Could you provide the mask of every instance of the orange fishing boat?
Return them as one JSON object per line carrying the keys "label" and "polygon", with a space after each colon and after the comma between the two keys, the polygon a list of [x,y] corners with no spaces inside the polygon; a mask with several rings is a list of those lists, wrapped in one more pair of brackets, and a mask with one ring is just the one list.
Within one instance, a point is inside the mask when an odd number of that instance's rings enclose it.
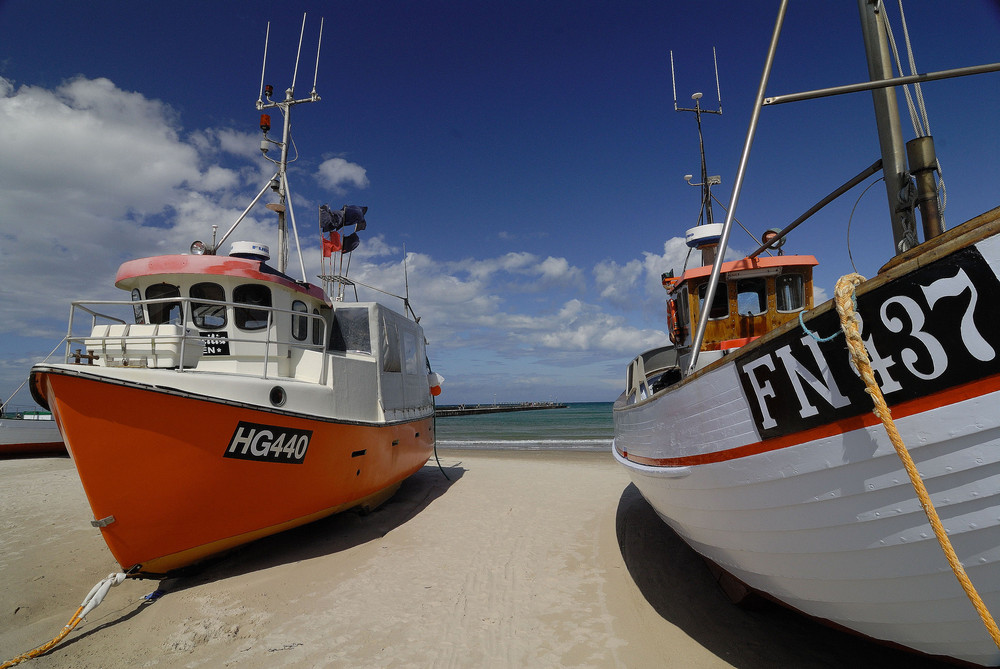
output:
{"label": "orange fishing boat", "polygon": [[[258,111],[279,110],[285,119],[282,140],[269,139],[270,116],[261,116],[262,151],[280,150],[276,173],[220,241],[191,243],[190,253],[143,258],[122,264],[115,285],[129,293],[131,300],[73,303],[64,361],[35,365],[29,378],[33,398],[52,412],[75,464],[102,535],[121,568],[132,575],[162,575],[238,545],[354,507],[376,506],[426,463],[434,448],[434,402],[441,380],[427,363],[423,331],[404,297],[404,314],[376,302],[347,302],[344,295],[353,282],[340,273],[366,225],[365,207],[321,208],[319,216],[324,238],[323,287],[308,283],[299,247],[300,280],[286,274],[285,247],[290,238],[299,246],[286,173],[292,106],[320,100],[314,86],[309,96],[296,100],[292,87],[276,102],[262,78]],[[268,191],[278,200],[265,206],[278,216],[279,263],[272,268],[267,243],[234,241],[228,256],[220,254],[223,243]]]}

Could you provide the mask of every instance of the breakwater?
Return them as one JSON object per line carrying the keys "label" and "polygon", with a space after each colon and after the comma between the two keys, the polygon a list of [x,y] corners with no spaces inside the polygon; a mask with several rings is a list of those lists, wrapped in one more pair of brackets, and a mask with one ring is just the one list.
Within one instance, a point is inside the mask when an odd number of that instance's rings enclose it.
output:
{"label": "breakwater", "polygon": [[436,406],[435,415],[441,417],[471,415],[549,409],[566,408],[566,405],[553,402],[527,402],[523,403],[486,404],[468,405],[448,405]]}

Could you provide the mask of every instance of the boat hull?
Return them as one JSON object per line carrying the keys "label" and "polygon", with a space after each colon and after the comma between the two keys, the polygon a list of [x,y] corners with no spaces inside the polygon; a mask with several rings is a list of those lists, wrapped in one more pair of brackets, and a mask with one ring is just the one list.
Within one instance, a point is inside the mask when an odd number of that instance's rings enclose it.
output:
{"label": "boat hull", "polygon": [[[657,513],[697,551],[748,585],[805,613],[871,637],[927,653],[990,666],[1000,665],[1000,652],[948,564],[900,460],[848,358],[842,336],[822,343],[794,322],[641,402],[629,401],[625,394],[615,403],[615,456]],[[990,220],[950,234],[928,255],[901,263],[857,290],[857,309],[863,320],[862,332],[893,417],[969,578],[994,616],[1000,611],[1000,328],[994,303],[1000,291],[1000,254],[994,210]],[[826,305],[805,317],[805,328],[826,337],[837,329],[836,313]]]}
{"label": "boat hull", "polygon": [[127,384],[50,367],[32,371],[33,391],[45,398],[65,438],[101,532],[114,557],[125,570],[150,575],[164,574],[242,544],[357,506],[375,503],[424,465],[434,449],[432,417],[397,423],[358,423],[316,418],[154,387]]}
{"label": "boat hull", "polygon": [[66,450],[56,424],[53,420],[31,420],[3,418],[0,422],[0,456],[26,456],[52,454],[65,454]]}

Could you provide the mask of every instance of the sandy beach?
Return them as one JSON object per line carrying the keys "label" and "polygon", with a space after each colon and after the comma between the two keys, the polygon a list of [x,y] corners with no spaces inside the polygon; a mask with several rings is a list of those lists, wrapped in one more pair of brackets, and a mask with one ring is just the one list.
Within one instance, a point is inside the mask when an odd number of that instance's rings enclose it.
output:
{"label": "sandy beach", "polygon": [[[608,453],[440,451],[441,470],[433,459],[384,506],[370,514],[346,513],[241,548],[179,579],[125,581],[53,651],[20,666],[92,668],[175,667],[662,667],[704,668],[945,666],[830,629],[767,602],[749,610],[730,605],[701,559],[661,522]],[[55,637],[94,584],[119,569],[94,527],[85,495],[68,457],[0,460],[0,663]],[[153,602],[143,598],[157,590],[164,593]]]}

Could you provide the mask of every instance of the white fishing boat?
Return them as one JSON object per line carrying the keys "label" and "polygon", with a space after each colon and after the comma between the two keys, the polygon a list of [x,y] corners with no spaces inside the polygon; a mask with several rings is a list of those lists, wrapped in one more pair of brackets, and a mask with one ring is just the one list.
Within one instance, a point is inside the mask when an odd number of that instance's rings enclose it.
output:
{"label": "white fishing boat", "polygon": [[19,409],[8,404],[0,414],[0,456],[17,456],[65,453],[66,450],[57,426],[50,412],[33,409]]}
{"label": "white fishing boat", "polygon": [[[688,232],[691,246],[703,252],[701,265],[666,278],[670,345],[640,354],[628,366],[625,390],[614,404],[614,454],[650,505],[690,546],[740,583],[804,613],[869,637],[923,653],[986,666],[1000,665],[1000,634],[992,617],[1000,608],[1000,271],[1000,207],[945,232],[939,214],[933,143],[928,135],[904,144],[894,88],[904,84],[1000,70],[1000,64],[894,77],[883,6],[859,0],[871,81],[770,99],[764,97],[787,3],[780,8],[724,224],[701,225]],[[727,244],[760,112],[765,105],[871,90],[882,154],[881,161],[849,181],[826,201],[882,168],[897,254],[871,279],[849,274],[838,283],[835,299],[812,307],[812,256],[768,255],[807,215],[771,235],[745,259],[725,260]],[[921,211],[923,242],[917,237],[915,210]]]}
{"label": "white fishing boat", "polygon": [[[284,119],[281,140],[270,138],[270,114],[261,114],[262,151],[277,170],[230,229],[218,241],[190,243],[190,252],[135,259],[120,266],[114,283],[132,299],[73,303],[64,360],[34,365],[29,379],[33,397],[53,414],[76,466],[102,536],[124,571],[131,575],[162,575],[241,544],[354,507],[372,507],[382,502],[427,461],[434,447],[433,395],[439,392],[440,378],[429,371],[423,331],[404,296],[400,299],[404,314],[378,302],[358,302],[356,282],[347,277],[350,256],[367,224],[365,207],[319,208],[323,250],[322,288],[307,281],[286,170],[290,145],[290,116],[294,106],[318,101],[315,74],[311,93],[296,100],[294,84],[276,99],[262,72],[258,111],[279,111]],[[270,243],[234,241],[227,256],[223,244],[265,194],[275,199],[265,207],[278,216],[277,266],[270,265]],[[302,277],[286,274],[287,247],[294,239]]]}

